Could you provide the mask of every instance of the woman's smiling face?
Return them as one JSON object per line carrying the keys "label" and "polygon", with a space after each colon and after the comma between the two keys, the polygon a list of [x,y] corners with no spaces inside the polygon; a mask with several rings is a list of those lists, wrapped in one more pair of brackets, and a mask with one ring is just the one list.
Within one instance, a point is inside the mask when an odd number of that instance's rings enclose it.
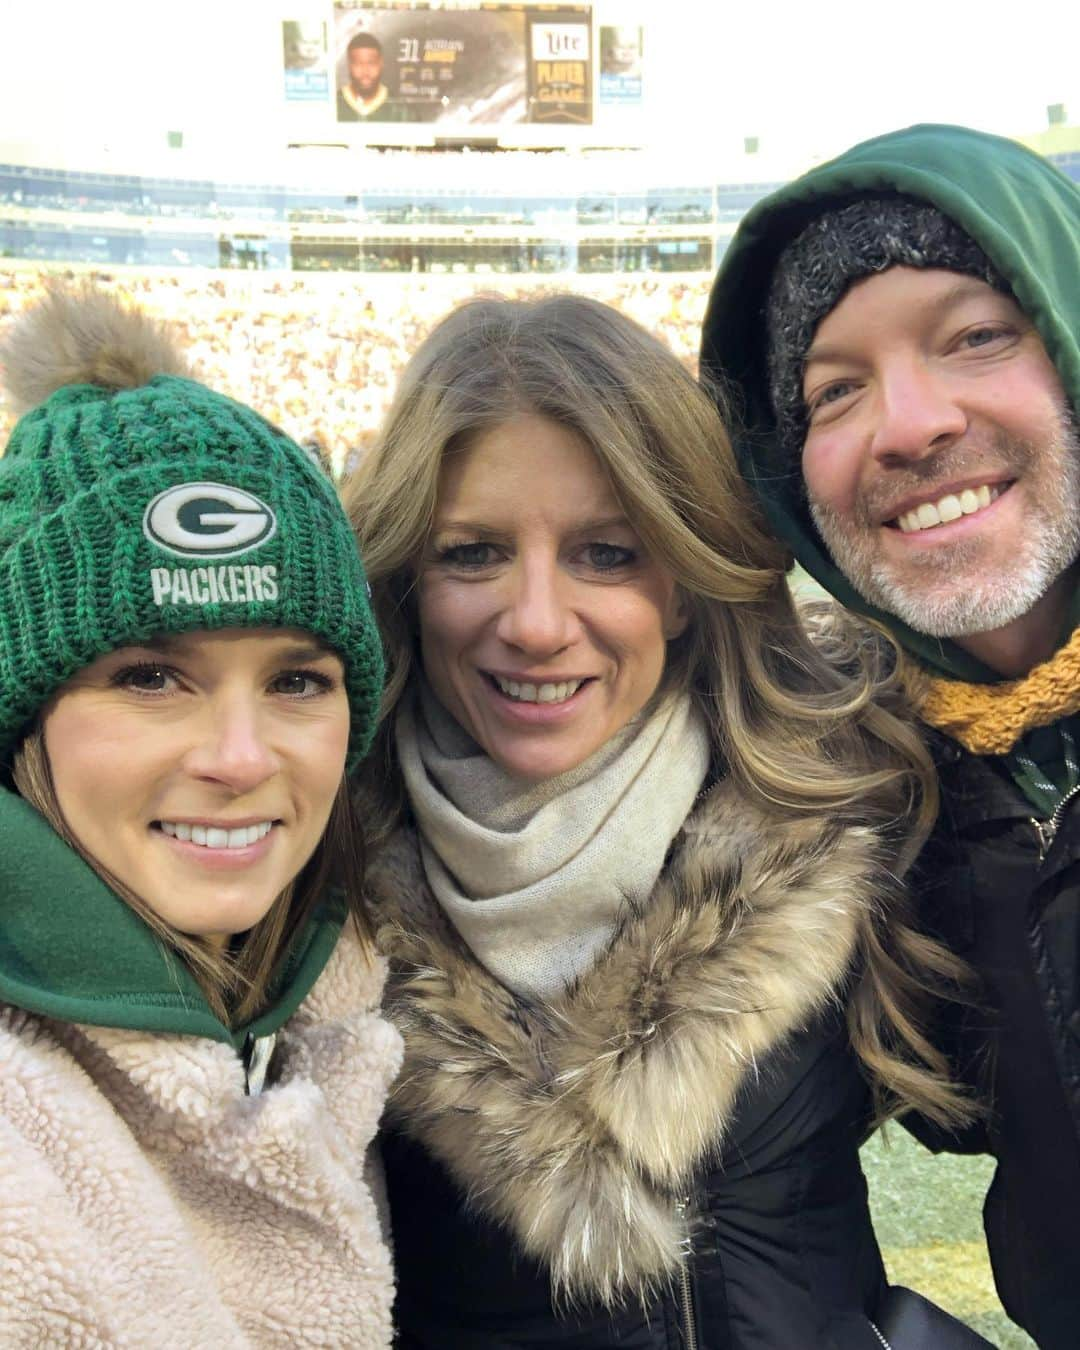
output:
{"label": "woman's smiling face", "polygon": [[45,747],[60,812],[80,846],[169,925],[183,933],[221,941],[256,924],[311,857],[322,836],[344,769],[351,720],[340,658],[306,633],[278,628],[188,633],[117,650],[92,662],[64,685],[43,717]]}
{"label": "woman's smiling face", "polygon": [[668,641],[682,632],[687,622],[672,574],[648,556],[596,455],[573,430],[542,416],[523,415],[476,438],[466,449],[445,457],[433,529],[419,572],[417,597],[424,672],[437,698],[488,755],[511,775],[537,782],[574,769],[619,732],[644,708],[661,682]]}

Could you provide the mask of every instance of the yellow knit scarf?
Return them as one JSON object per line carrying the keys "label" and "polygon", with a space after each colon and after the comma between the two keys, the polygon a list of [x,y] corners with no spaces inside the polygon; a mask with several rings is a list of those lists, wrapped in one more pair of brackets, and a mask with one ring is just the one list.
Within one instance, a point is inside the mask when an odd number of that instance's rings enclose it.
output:
{"label": "yellow knit scarf", "polygon": [[922,720],[953,738],[974,754],[1005,754],[1026,733],[1034,728],[1047,726],[1080,710],[1080,627],[1051,659],[1036,667],[1020,680],[988,685],[931,677],[912,690]]}

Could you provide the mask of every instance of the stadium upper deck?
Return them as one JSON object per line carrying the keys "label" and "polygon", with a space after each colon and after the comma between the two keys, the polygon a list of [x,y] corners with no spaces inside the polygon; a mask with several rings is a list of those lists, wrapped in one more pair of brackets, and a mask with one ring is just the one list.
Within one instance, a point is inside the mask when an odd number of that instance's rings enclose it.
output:
{"label": "stadium upper deck", "polygon": [[9,164],[0,166],[0,249],[5,257],[50,262],[316,270],[539,273],[710,271],[742,214],[776,183],[640,185],[635,164],[606,157],[599,163],[566,175],[553,161],[499,155],[497,166],[459,157],[451,172],[425,161],[422,187],[416,158],[408,155],[408,173],[397,170],[368,186],[322,188],[124,175]]}
{"label": "stadium upper deck", "polygon": [[[355,182],[324,187],[140,176],[12,164],[0,165],[0,256],[49,263],[319,271],[540,274],[713,271],[742,214],[777,183],[641,183],[645,166],[633,157],[607,154],[591,159],[519,155],[434,157],[400,153],[359,163]],[[1070,176],[1080,180],[1080,152],[1049,156]]]}

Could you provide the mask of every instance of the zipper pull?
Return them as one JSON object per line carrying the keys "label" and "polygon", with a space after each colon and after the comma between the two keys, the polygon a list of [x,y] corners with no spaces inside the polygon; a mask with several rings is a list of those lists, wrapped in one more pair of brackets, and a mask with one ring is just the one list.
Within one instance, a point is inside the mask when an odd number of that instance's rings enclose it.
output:
{"label": "zipper pull", "polygon": [[692,1197],[686,1196],[675,1200],[674,1205],[675,1212],[683,1229],[684,1234],[681,1244],[681,1249],[684,1260],[689,1260],[693,1255],[693,1239],[690,1227],[690,1214]]}
{"label": "zipper pull", "polygon": [[1030,822],[1037,837],[1039,853],[1038,860],[1040,865],[1044,862],[1056,835],[1058,826],[1055,815],[1042,822],[1036,818],[1031,818]]}
{"label": "zipper pull", "polygon": [[245,1076],[245,1094],[250,1096],[261,1095],[276,1042],[276,1033],[257,1038],[249,1033],[245,1040],[242,1054]]}

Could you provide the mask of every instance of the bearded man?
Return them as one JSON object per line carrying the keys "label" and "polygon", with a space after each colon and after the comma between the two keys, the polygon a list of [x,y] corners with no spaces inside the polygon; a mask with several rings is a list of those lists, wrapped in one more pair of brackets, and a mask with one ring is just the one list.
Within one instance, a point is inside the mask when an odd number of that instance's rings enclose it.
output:
{"label": "bearded man", "polygon": [[1074,1350],[1080,1340],[1080,631],[1080,545],[1080,190],[1046,161],[1014,143],[958,127],[920,126],[865,142],[759,203],[743,220],[716,283],[705,320],[701,365],[740,414],[739,460],[776,530],[806,570],[835,597],[887,627],[906,652],[913,691],[938,764],[943,801],[940,824],[923,860],[918,894],[926,925],[976,970],[978,1001],[939,1027],[939,1044],[987,1106],[986,1126],[962,1139],[942,1138],[917,1121],[911,1128],[933,1146],[989,1150],[999,1164],[984,1209],[992,1265],[1003,1306],[1047,1350]]}

